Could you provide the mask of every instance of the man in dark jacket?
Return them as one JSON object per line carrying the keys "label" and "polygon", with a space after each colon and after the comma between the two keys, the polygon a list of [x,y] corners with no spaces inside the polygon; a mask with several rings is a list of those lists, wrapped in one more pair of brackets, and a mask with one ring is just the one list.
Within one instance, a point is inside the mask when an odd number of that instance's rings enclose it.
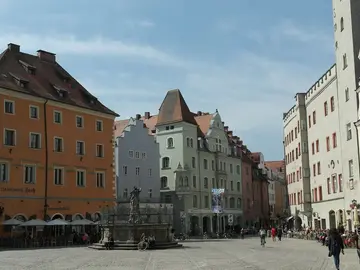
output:
{"label": "man in dark jacket", "polygon": [[282,229],[280,226],[277,230],[277,236],[279,241],[281,241],[282,237],[282,232],[283,234]]}
{"label": "man in dark jacket", "polygon": [[343,241],[340,235],[337,230],[337,229],[334,228],[330,230],[329,235],[328,247],[329,251],[329,257],[332,256],[333,256],[336,269],[339,270],[340,260],[340,253],[341,251],[344,255],[344,246]]}

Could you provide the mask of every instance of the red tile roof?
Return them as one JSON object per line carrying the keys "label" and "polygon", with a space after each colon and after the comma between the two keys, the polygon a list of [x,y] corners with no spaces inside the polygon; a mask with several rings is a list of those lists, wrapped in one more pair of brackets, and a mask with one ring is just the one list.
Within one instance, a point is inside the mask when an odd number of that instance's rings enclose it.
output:
{"label": "red tile roof", "polygon": [[270,169],[274,171],[280,171],[280,168],[283,172],[285,168],[285,164],[284,160],[279,160],[281,161],[265,161],[265,166]]}
{"label": "red tile roof", "polygon": [[[150,136],[155,134],[155,126],[157,122],[157,115],[153,116],[150,116],[147,120],[144,116],[139,119],[142,120],[147,128],[148,128]],[[118,120],[114,122],[114,136],[116,137],[121,136],[124,130],[128,124],[130,119],[126,119],[124,120]]]}
{"label": "red tile roof", "polygon": [[20,51],[20,46],[15,44],[9,44],[7,49],[0,54],[0,87],[30,95],[56,101],[63,103],[96,111],[115,116],[120,116],[105,106],[94,96],[90,93],[63,68],[56,62],[55,54],[50,53],[40,50],[38,51],[38,55],[31,55]]}

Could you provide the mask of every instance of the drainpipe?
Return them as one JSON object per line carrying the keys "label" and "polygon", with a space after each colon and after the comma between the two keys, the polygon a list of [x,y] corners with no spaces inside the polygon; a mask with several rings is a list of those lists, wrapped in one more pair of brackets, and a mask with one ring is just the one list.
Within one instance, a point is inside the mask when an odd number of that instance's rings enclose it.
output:
{"label": "drainpipe", "polygon": [[44,195],[44,206],[43,210],[44,214],[43,219],[45,220],[47,215],[48,203],[48,178],[49,160],[49,156],[48,141],[47,122],[47,105],[48,101],[47,99],[43,105],[44,115],[44,125],[45,145],[45,176]]}
{"label": "drainpipe", "polygon": [[[199,190],[200,202],[199,206],[200,212],[203,207],[202,206],[202,188],[201,173],[201,169],[200,152],[199,145],[201,142],[201,138],[198,138],[198,142],[197,142],[198,147],[197,151],[198,161],[198,166],[199,184]],[[203,223],[203,215],[201,211],[200,213],[200,218],[199,222],[201,225],[201,232],[202,234],[204,230],[203,229],[204,224]]]}

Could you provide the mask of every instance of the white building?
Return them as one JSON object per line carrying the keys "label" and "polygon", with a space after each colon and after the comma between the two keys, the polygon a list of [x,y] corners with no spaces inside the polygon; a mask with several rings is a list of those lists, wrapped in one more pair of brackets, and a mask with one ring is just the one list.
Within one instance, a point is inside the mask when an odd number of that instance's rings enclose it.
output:
{"label": "white building", "polygon": [[283,116],[284,126],[284,142],[286,162],[286,171],[291,212],[296,220],[295,225],[310,225],[314,227],[328,228],[343,224],[349,229],[353,228],[353,215],[349,206],[353,199],[360,201],[359,168],[359,151],[357,133],[354,124],[359,118],[359,103],[357,94],[360,71],[360,62],[358,56],[360,49],[360,2],[356,0],[343,1],[339,0],[333,0],[333,10],[335,38],[335,46],[336,64],[329,69],[306,93],[299,93],[295,96],[296,104]]}
{"label": "white building", "polygon": [[[174,217],[174,226],[182,224],[182,228],[175,228],[176,230],[200,232],[204,231],[211,232],[223,231],[229,222],[228,217],[232,216],[234,226],[242,223],[241,155],[238,147],[241,143],[238,137],[232,135],[232,132],[227,130],[218,112],[212,114],[199,112],[195,114],[191,112],[179,90],[171,90],[167,94],[160,108],[156,126],[156,139],[160,146],[161,187],[164,194],[177,194],[173,196],[174,208],[179,210]],[[224,212],[218,216],[214,215],[211,208],[211,188],[225,188],[225,197],[223,202]]]}

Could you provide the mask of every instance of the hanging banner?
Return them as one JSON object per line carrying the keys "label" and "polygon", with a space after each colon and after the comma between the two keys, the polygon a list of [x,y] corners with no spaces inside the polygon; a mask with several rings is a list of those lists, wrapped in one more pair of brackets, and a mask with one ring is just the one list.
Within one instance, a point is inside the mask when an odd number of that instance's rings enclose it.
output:
{"label": "hanging banner", "polygon": [[222,213],[223,211],[222,202],[224,195],[224,189],[212,189],[212,204],[211,202],[212,212],[215,213]]}

